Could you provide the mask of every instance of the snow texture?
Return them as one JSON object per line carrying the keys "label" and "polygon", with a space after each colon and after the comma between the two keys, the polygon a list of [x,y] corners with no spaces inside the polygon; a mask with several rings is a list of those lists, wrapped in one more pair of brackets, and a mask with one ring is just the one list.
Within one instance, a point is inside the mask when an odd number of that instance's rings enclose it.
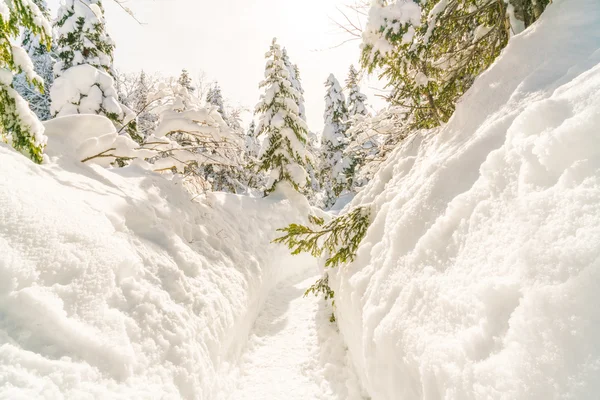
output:
{"label": "snow texture", "polygon": [[351,367],[347,352],[335,325],[329,321],[332,310],[330,305],[314,296],[303,297],[305,290],[317,280],[314,269],[308,269],[304,273],[294,276],[278,285],[268,298],[265,305],[254,326],[238,369],[231,374],[232,386],[236,389],[225,398],[231,400],[279,399],[294,400],[318,399],[323,400],[363,400],[362,391],[355,374]]}
{"label": "snow texture", "polygon": [[126,136],[118,134],[112,122],[105,117],[97,115],[71,115],[50,120],[44,123],[45,133],[49,138],[45,153],[51,157],[66,157],[107,167],[113,163],[119,158],[149,158],[155,156],[156,152],[149,149],[140,149],[138,144]]}
{"label": "snow texture", "polygon": [[454,399],[458,400],[481,399],[597,399],[600,392],[600,311],[597,306],[600,287],[600,101],[600,3],[596,0],[554,1],[532,28],[513,38],[492,68],[480,76],[461,101],[452,119],[440,130],[412,135],[382,166],[373,181],[354,200],[350,206],[371,206],[374,219],[353,263],[330,273],[330,283],[336,295],[337,320],[363,384],[372,399]]}
{"label": "snow texture", "polygon": [[[210,194],[194,198],[182,188],[177,176],[170,180],[136,165],[113,169],[80,163],[69,154],[54,157],[44,166],[35,165],[2,143],[0,147],[0,305],[0,398],[21,399],[214,399],[232,390],[226,377],[237,363],[251,328],[269,292],[276,284],[312,267],[315,275],[315,262],[307,256],[292,257],[284,246],[270,244],[277,228],[302,220],[309,214],[308,203],[301,196],[292,199],[277,192],[265,200],[226,194]],[[78,116],[72,123],[81,125],[82,142],[111,127],[107,120],[94,116]],[[51,132],[50,142],[58,136]]]}
{"label": "snow texture", "polygon": [[70,68],[62,73],[55,81],[51,89],[51,113],[57,117],[76,114],[94,114],[115,115],[117,120],[125,118],[126,112],[118,101],[118,95],[115,89],[114,80],[109,74],[98,69],[91,65],[85,64]]}

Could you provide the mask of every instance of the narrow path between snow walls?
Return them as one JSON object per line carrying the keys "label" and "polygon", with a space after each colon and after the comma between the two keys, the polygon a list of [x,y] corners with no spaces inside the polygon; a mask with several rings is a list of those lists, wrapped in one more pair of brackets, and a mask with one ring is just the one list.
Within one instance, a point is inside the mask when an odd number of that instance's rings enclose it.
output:
{"label": "narrow path between snow walls", "polygon": [[[284,246],[271,245],[276,229],[306,219],[309,204],[276,196],[264,200],[225,194],[211,194],[199,201],[191,201],[192,196],[181,187],[181,182],[169,181],[138,166],[110,170],[55,157],[49,164],[37,166],[5,145],[0,145],[0,332],[0,398],[21,399],[135,399],[213,399],[225,396],[234,389],[229,379],[245,367],[237,360],[243,351],[250,355],[264,324],[279,324],[285,334],[295,334],[284,327],[289,324],[307,324],[315,333],[315,300],[296,298],[303,284],[289,284],[297,276],[306,278],[316,274],[315,260],[307,256],[291,256]],[[277,315],[280,295],[294,303],[293,316]],[[271,290],[280,284],[254,331],[246,351],[248,336]],[[305,350],[317,357],[316,335]],[[82,115],[77,127],[95,123]],[[294,338],[272,338],[280,343],[292,343]],[[329,367],[321,363],[322,376],[327,376]]]}
{"label": "narrow path between snow walls", "polygon": [[304,297],[305,290],[320,277],[304,273],[293,277],[281,283],[271,292],[251,332],[250,338],[238,368],[233,370],[231,381],[232,392],[226,391],[219,399],[240,400],[271,399],[276,400],[304,400],[308,399],[337,400],[365,400],[364,395],[349,359],[346,347],[337,329],[337,325],[329,321],[332,310],[331,304],[312,295]]}
{"label": "narrow path between snow walls", "polygon": [[512,40],[494,65],[477,80],[458,105],[455,115],[442,129],[409,138],[382,167],[375,179],[349,206],[370,206],[375,217],[353,263],[333,271],[329,281],[336,294],[337,320],[362,383],[373,400],[469,400],[473,399],[532,400],[563,399],[598,400],[600,389],[600,210],[600,1],[596,0],[554,0],[534,26]]}

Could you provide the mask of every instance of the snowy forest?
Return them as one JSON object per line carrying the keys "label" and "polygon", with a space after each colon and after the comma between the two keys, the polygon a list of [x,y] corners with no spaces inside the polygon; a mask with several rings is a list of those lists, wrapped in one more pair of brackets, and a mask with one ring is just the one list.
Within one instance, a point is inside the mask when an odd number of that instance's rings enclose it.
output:
{"label": "snowy forest", "polygon": [[[0,319],[0,399],[409,400],[500,400],[599,399],[600,387],[600,173],[600,0],[348,0],[332,19],[333,25],[357,50],[343,77],[324,61],[314,73],[274,31],[263,45],[264,77],[254,84],[257,103],[247,107],[223,89],[222,83],[194,73],[203,65],[182,64],[178,73],[120,69],[106,5],[114,5],[132,26],[142,24],[134,5],[120,0],[63,0],[55,7],[44,0],[0,0]],[[207,18],[237,23],[199,0]],[[323,109],[322,123],[306,111],[316,100]],[[320,75],[318,100],[304,88]],[[216,34],[212,40],[228,52],[226,39]]]}

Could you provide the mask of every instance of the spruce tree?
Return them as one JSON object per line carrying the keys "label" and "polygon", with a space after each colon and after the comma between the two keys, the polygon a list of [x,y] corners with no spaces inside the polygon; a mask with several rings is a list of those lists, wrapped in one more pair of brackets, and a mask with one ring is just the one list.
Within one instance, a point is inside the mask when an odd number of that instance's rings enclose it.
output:
{"label": "spruce tree", "polygon": [[383,70],[382,77],[388,80],[392,89],[391,102],[408,110],[407,116],[411,123],[409,128],[431,128],[446,122],[453,113],[457,100],[471,85],[475,78],[493,62],[507,42],[511,31],[507,16],[507,5],[505,1],[473,0],[436,0],[424,2],[408,0],[402,2],[402,13],[397,13],[397,1],[379,1],[373,3],[371,15],[363,36],[364,40],[361,59],[362,66],[371,72],[377,69]]}
{"label": "spruce tree", "polygon": [[224,102],[222,94],[221,89],[218,83],[215,83],[209,90],[207,94],[206,100],[207,104],[208,104],[217,108],[217,110],[225,120],[227,120],[225,111]]}
{"label": "spruce tree", "polygon": [[348,114],[350,118],[359,115],[363,115],[363,116],[368,114],[366,107],[365,102],[367,98],[363,93],[361,93],[359,84],[360,80],[359,75],[354,66],[355,65],[351,65],[349,71],[348,77],[346,81],[346,87],[348,91],[347,106]]}
{"label": "spruce tree", "polygon": [[322,136],[321,145],[321,184],[324,191],[324,204],[325,208],[329,208],[334,205],[343,190],[345,183],[344,169],[348,166],[344,166],[344,150],[347,144],[345,135],[348,128],[348,113],[346,107],[346,101],[341,87],[338,81],[332,73],[328,78],[325,84],[327,89],[325,100],[326,108],[324,114],[325,125]]}
{"label": "spruce tree", "polygon": [[246,134],[245,146],[245,150],[248,157],[253,160],[257,159],[259,152],[259,147],[257,139],[255,133],[256,125],[253,119],[250,125]]}
{"label": "spruce tree", "polygon": [[298,66],[294,64],[292,64],[287,53],[285,47],[282,51],[283,55],[283,60],[287,70],[289,74],[289,79],[292,86],[298,93],[297,103],[299,110],[299,116],[306,122],[306,117],[304,101],[304,91],[301,84],[300,74]]}
{"label": "spruce tree", "polygon": [[29,108],[26,102],[13,87],[13,80],[14,74],[23,73],[26,80],[41,92],[44,88],[44,83],[41,77],[35,72],[33,64],[27,52],[20,46],[14,43],[22,28],[39,37],[40,43],[49,49],[51,42],[51,28],[46,18],[38,6],[32,0],[17,0],[3,3],[3,10],[0,16],[0,112],[0,139],[11,144],[14,148],[29,155],[32,160],[39,163],[43,162],[43,151],[46,141],[43,127],[36,116]]}
{"label": "spruce tree", "polygon": [[132,106],[134,110],[138,115],[138,129],[140,137],[144,138],[152,132],[156,127],[158,120],[157,116],[150,112],[152,108],[149,95],[151,87],[146,74],[143,70],[139,76],[133,94],[133,102]]}
{"label": "spruce tree", "polygon": [[305,166],[312,162],[312,157],[307,149],[307,135],[308,129],[305,122],[299,115],[298,99],[300,95],[290,82],[290,76],[283,59],[283,52],[274,38],[266,56],[267,60],[265,72],[265,80],[259,84],[265,90],[256,108],[256,113],[260,115],[256,131],[260,135],[265,135],[264,143],[259,162],[259,170],[268,172],[270,177],[265,193],[266,195],[274,191],[281,182],[288,182],[296,191],[302,191],[309,184]]}
{"label": "spruce tree", "polygon": [[[42,42],[39,37],[30,29],[25,29],[21,37],[21,42],[22,46],[32,60],[34,71],[42,78],[44,85],[44,89],[42,92],[27,80],[27,76],[23,73],[17,75],[14,80],[14,87],[24,99],[28,102],[31,109],[38,117],[42,121],[48,120],[51,116],[50,109],[50,97],[49,92],[54,80],[53,72],[54,60],[52,53],[52,49],[48,48],[47,44]],[[37,5],[42,15],[48,20],[50,19],[48,8],[45,0],[33,0],[33,4]]]}
{"label": "spruce tree", "polygon": [[58,61],[55,66],[55,77],[61,76],[63,72],[72,67],[86,64],[97,68],[112,75],[112,70],[114,43],[106,31],[103,6],[101,0],[66,0],[59,9],[55,27],[57,33]]}
{"label": "spruce tree", "polygon": [[[359,80],[360,82],[359,74],[351,64],[346,82],[346,88],[348,92],[347,107],[350,121],[349,125],[353,128],[355,124],[360,124],[368,114],[365,103],[367,97],[360,91]],[[375,141],[367,141],[359,144],[358,147],[355,143],[351,143],[352,151],[346,150],[344,156],[344,165],[345,185],[344,189],[352,192],[355,185],[356,175],[359,170],[365,163],[365,151],[373,151],[370,149],[375,149],[377,145]],[[349,134],[352,129],[348,130],[347,134],[349,142],[356,138]]]}
{"label": "spruce tree", "polygon": [[114,43],[106,32],[103,7],[101,0],[66,0],[59,9],[55,27],[57,34],[57,54],[58,60],[54,68],[55,81],[51,91],[51,113],[55,116],[78,114],[97,114],[107,116],[120,131],[124,130],[139,143],[143,140],[137,132],[135,117],[132,111],[119,102],[119,97],[115,87],[114,74],[112,65],[113,59]]}
{"label": "spruce tree", "polygon": [[191,95],[195,90],[193,86],[193,82],[187,70],[183,69],[177,81],[178,85],[185,88]]}

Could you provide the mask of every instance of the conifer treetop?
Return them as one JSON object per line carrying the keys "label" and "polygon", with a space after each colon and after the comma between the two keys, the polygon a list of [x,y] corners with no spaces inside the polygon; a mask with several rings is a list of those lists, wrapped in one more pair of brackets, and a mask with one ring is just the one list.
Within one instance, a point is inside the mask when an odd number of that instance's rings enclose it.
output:
{"label": "conifer treetop", "polygon": [[266,55],[265,80],[260,83],[260,88],[264,89],[264,93],[256,107],[255,112],[260,115],[256,129],[257,135],[265,135],[263,148],[260,155],[259,169],[270,172],[270,181],[266,190],[267,194],[273,191],[279,182],[286,181],[290,183],[294,189],[299,191],[307,185],[307,175],[305,166],[312,161],[312,157],[307,148],[307,136],[308,128],[305,122],[299,115],[298,99],[300,95],[290,82],[290,74],[283,59],[283,52],[274,38],[270,48]]}
{"label": "conifer treetop", "polygon": [[74,66],[86,64],[93,66],[112,75],[113,54],[115,45],[113,41],[106,31],[103,6],[101,0],[66,0],[59,9],[55,25],[57,36],[57,51],[59,60],[55,66],[55,76],[61,76],[62,72]]}
{"label": "conifer treetop", "polygon": [[341,86],[333,74],[330,74],[325,84],[327,89],[325,97],[325,107],[324,117],[325,127],[323,133],[322,143],[331,149],[336,149],[343,145],[344,133],[347,129],[348,114],[346,106],[346,100]]}
{"label": "conifer treetop", "polygon": [[360,79],[359,74],[355,69],[354,65],[351,65],[349,71],[348,77],[346,81],[346,87],[348,91],[347,107],[349,118],[358,115],[367,115],[368,113],[366,107],[365,102],[367,98],[360,90]]}
{"label": "conifer treetop", "polygon": [[301,84],[300,74],[298,66],[296,64],[292,64],[290,60],[286,48],[282,49],[283,59],[285,65],[289,74],[289,79],[292,86],[298,93],[297,102],[299,109],[299,117],[306,121],[306,115],[304,102],[304,91]]}

